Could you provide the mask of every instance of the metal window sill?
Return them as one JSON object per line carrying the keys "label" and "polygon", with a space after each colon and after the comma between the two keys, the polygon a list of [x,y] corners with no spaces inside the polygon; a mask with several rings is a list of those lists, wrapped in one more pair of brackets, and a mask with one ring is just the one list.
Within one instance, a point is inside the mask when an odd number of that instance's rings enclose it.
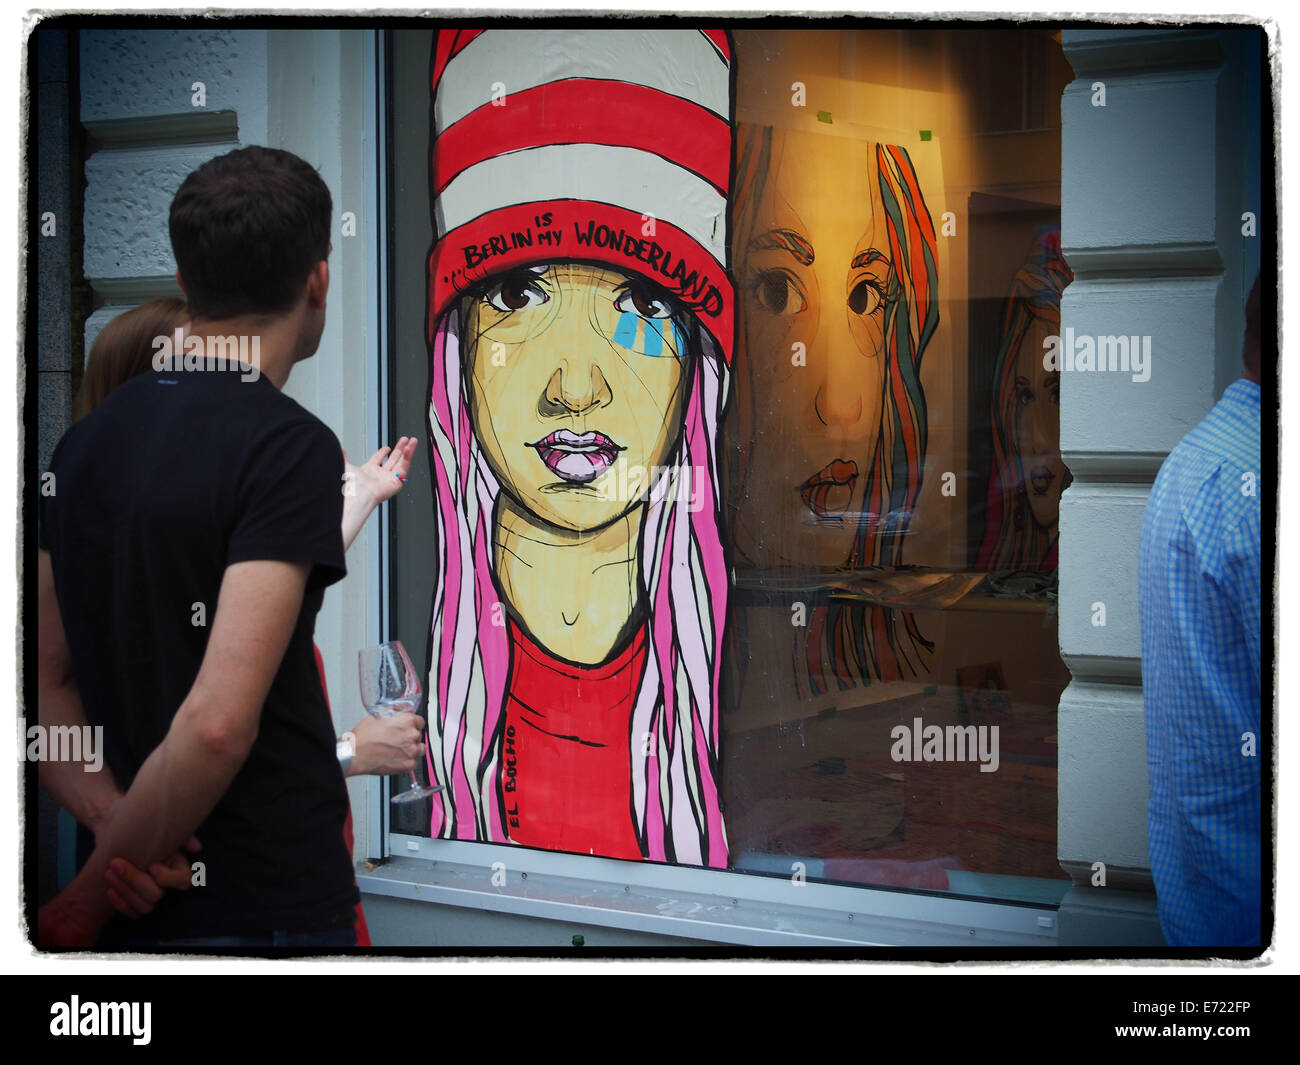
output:
{"label": "metal window sill", "polygon": [[897,947],[943,949],[981,947],[1054,948],[1057,940],[1056,909],[826,884],[798,883],[791,879],[551,853],[514,847],[393,835],[390,845],[400,855],[373,869],[358,868],[357,884],[365,894],[665,936],[748,947]]}

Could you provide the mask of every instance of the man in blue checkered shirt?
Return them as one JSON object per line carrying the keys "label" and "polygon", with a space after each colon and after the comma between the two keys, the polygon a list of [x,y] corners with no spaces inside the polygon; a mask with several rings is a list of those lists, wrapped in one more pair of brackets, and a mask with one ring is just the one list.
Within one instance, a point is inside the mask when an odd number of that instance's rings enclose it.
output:
{"label": "man in blue checkered shirt", "polygon": [[1148,838],[1161,924],[1168,943],[1178,946],[1247,946],[1260,944],[1261,870],[1260,759],[1269,753],[1261,738],[1260,447],[1260,282],[1257,278],[1248,300],[1244,376],[1231,384],[1207,417],[1172,450],[1157,476],[1143,519],[1139,569],[1143,679],[1150,791]]}

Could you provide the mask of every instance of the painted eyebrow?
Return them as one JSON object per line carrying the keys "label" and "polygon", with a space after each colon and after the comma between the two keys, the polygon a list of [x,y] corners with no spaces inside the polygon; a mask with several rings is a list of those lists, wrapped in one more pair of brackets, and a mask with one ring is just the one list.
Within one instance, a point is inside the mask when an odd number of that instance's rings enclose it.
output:
{"label": "painted eyebrow", "polygon": [[889,265],[889,258],[884,252],[873,248],[859,254],[852,260],[850,269],[854,269],[865,266],[877,261],[882,261]]}
{"label": "painted eyebrow", "polygon": [[749,251],[776,249],[787,252],[803,265],[811,265],[815,258],[813,248],[809,241],[799,233],[790,229],[774,229],[754,237],[749,244]]}

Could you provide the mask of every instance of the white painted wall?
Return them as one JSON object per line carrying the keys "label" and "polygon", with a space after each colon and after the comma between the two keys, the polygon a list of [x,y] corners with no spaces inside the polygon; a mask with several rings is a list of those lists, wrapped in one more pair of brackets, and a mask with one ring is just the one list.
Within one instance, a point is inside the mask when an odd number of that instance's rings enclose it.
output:
{"label": "white painted wall", "polygon": [[89,30],[80,34],[82,121],[191,113],[192,83],[202,81],[206,88],[206,111],[233,110],[239,114],[241,143],[262,143],[267,129],[267,78],[266,31],[227,29],[150,30]]}

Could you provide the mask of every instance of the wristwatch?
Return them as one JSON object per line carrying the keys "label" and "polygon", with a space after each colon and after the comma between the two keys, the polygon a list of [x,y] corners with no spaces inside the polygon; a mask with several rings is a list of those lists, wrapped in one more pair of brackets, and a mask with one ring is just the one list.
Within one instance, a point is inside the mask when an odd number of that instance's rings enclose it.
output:
{"label": "wristwatch", "polygon": [[341,771],[346,775],[354,758],[356,749],[356,739],[353,732],[347,730],[336,742],[336,755],[340,764]]}

